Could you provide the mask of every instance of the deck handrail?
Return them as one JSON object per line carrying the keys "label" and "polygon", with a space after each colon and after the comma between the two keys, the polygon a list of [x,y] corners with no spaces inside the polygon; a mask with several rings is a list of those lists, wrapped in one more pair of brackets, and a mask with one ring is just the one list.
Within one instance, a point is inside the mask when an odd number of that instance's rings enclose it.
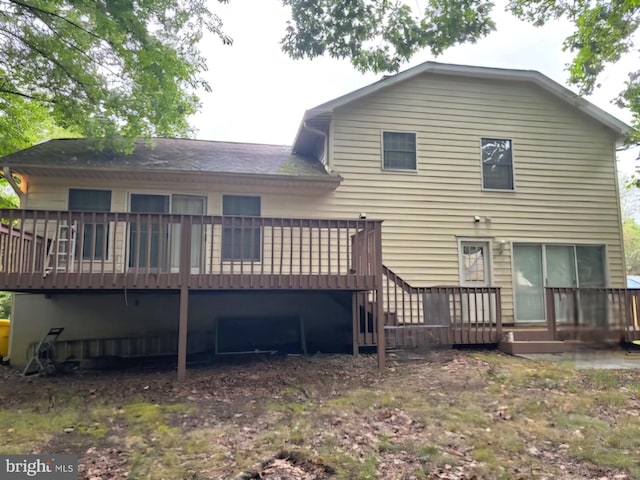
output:
{"label": "deck handrail", "polygon": [[184,286],[203,289],[234,288],[331,288],[364,290],[375,287],[380,270],[378,258],[381,252],[380,220],[206,215],[165,213],[99,212],[20,209],[0,209],[0,289],[18,290],[72,288],[180,288]]}
{"label": "deck handrail", "polygon": [[[499,287],[432,286],[426,287],[414,286],[383,264],[383,284],[381,290],[383,297],[384,313],[384,322],[390,347],[424,342],[454,344],[498,343],[502,335],[501,300]],[[369,298],[364,294],[360,294],[357,299],[360,316],[360,337],[362,344],[368,345],[376,342],[375,327],[377,319],[373,308],[375,292],[369,294]]]}
{"label": "deck handrail", "polygon": [[635,289],[611,287],[545,287],[545,298],[547,317],[547,327],[554,340],[559,338],[560,334],[567,338],[577,338],[590,332],[596,335],[611,336],[619,336],[626,341],[640,340],[640,289]]}

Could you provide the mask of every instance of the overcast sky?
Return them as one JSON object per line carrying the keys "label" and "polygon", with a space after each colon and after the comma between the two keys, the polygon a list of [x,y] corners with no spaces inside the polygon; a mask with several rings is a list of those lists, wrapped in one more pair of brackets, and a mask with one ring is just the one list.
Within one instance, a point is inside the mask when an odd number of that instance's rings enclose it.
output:
{"label": "overcast sky", "polygon": [[[279,42],[284,33],[288,13],[279,0],[231,0],[226,6],[213,1],[211,5],[224,21],[224,31],[234,38],[233,46],[223,46],[217,38],[204,38],[202,49],[208,59],[209,70],[206,77],[212,88],[212,93],[199,93],[202,103],[202,111],[191,120],[198,131],[196,137],[202,139],[291,145],[304,111],[319,104],[378,80],[381,75],[358,73],[347,60],[324,58],[312,60],[291,60],[281,51]],[[571,53],[562,51],[563,40],[573,31],[570,23],[555,21],[538,28],[517,20],[497,5],[495,12],[497,31],[474,45],[463,45],[452,48],[436,59],[427,50],[418,54],[402,70],[429,60],[460,64],[537,70],[565,86],[568,75],[565,68],[571,57]],[[600,80],[602,85],[589,100],[624,121],[630,122],[631,115],[613,105],[611,101],[621,89],[631,67],[629,59],[606,71]],[[623,155],[622,170],[632,170],[635,155]]]}

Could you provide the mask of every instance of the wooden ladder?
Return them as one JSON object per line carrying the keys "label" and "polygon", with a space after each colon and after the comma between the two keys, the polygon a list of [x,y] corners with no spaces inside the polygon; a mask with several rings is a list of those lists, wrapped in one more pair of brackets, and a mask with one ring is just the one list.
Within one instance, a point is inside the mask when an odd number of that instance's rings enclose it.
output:
{"label": "wooden ladder", "polygon": [[66,221],[62,221],[58,226],[56,234],[49,247],[45,269],[45,276],[52,272],[72,272],[74,267],[76,245],[77,229],[75,223],[70,225]]}

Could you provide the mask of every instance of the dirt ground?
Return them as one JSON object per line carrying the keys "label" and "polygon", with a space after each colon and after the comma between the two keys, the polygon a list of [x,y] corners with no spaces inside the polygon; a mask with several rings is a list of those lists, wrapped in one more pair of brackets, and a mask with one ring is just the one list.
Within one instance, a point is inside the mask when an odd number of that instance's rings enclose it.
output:
{"label": "dirt ground", "polygon": [[377,371],[374,356],[251,357],[191,368],[187,382],[178,385],[172,369],[146,369],[76,373],[50,378],[24,378],[5,367],[0,372],[0,453],[80,454],[79,479],[265,479],[269,480],[374,479],[616,479],[640,478],[640,371],[604,370],[577,371],[569,362],[560,364],[519,359],[493,352],[440,351],[431,353],[391,356],[387,370]]}

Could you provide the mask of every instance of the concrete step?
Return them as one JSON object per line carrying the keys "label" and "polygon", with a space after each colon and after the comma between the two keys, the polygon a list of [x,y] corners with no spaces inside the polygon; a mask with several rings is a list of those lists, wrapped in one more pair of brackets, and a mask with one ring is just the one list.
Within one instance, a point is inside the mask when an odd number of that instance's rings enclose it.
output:
{"label": "concrete step", "polygon": [[508,328],[504,330],[505,338],[508,333],[513,332],[513,341],[552,341],[552,334],[546,329],[508,329]]}
{"label": "concrete step", "polygon": [[574,352],[583,349],[586,345],[581,342],[569,341],[555,341],[543,340],[541,341],[517,341],[509,342],[503,341],[498,344],[498,349],[503,352],[514,355],[521,354],[546,353],[559,353]]}

